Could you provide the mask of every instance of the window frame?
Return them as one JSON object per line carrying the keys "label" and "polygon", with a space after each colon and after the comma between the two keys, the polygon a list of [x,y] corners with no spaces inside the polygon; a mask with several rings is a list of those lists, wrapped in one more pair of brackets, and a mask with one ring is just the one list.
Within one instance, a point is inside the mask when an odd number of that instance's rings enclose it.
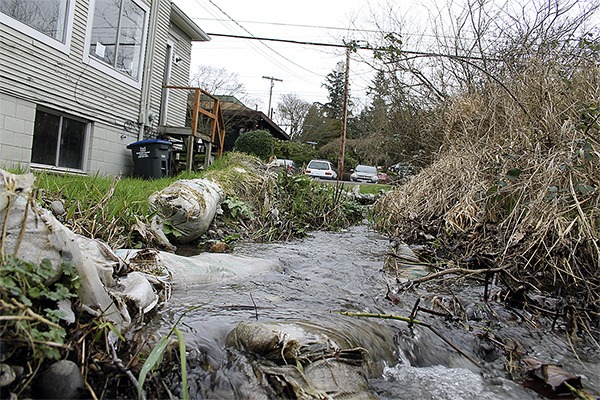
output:
{"label": "window frame", "polygon": [[0,12],[0,23],[4,24],[34,39],[58,50],[66,54],[69,54],[74,22],[75,4],[76,0],[67,0],[66,14],[64,43],[47,35],[8,15]]}
{"label": "window frame", "polygon": [[[60,131],[56,133],[58,134],[62,133],[63,125],[63,118],[68,118],[75,121],[80,122],[85,124],[84,133],[83,131],[84,137],[82,149],[82,165],[80,169],[76,168],[64,167],[57,165],[60,158],[60,152],[61,148],[60,143],[60,136],[57,138],[58,146],[54,165],[30,162],[30,166],[35,169],[60,171],[74,173],[86,173],[87,169],[89,150],[89,146],[92,128],[93,123],[91,121],[57,110],[41,106],[36,107],[36,119],[38,111],[60,117]],[[32,140],[30,160],[33,159],[33,142],[35,135],[35,123],[34,125],[34,130],[32,133]]]}
{"label": "window frame", "polygon": [[138,75],[135,79],[120,72],[108,64],[99,60],[90,54],[90,49],[96,0],[90,0],[89,4],[85,42],[84,49],[84,62],[114,78],[141,90],[144,71],[148,34],[150,19],[150,7],[140,0],[130,0],[145,12],[144,25],[142,35],[140,63],[138,71]]}

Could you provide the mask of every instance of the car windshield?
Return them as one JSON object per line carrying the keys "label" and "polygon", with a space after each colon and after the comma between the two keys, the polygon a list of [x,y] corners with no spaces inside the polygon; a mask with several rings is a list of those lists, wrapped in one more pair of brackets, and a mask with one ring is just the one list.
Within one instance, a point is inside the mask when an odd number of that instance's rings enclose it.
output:
{"label": "car windshield", "polygon": [[330,166],[328,162],[322,161],[311,161],[308,166],[308,168],[313,169],[325,170],[329,170],[330,168]]}
{"label": "car windshield", "polygon": [[369,173],[373,174],[377,174],[377,170],[375,167],[362,165],[358,165],[355,169],[356,172]]}

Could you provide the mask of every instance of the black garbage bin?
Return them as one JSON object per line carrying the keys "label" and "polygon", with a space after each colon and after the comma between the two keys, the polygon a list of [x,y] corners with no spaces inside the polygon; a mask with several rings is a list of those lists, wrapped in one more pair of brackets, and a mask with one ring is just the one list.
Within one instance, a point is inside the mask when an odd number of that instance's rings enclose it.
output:
{"label": "black garbage bin", "polygon": [[161,178],[172,174],[171,167],[172,163],[171,159],[172,155],[172,142],[158,139],[151,139],[135,142],[130,144],[126,147],[132,150],[132,154],[134,163],[134,176],[141,177],[147,179]]}

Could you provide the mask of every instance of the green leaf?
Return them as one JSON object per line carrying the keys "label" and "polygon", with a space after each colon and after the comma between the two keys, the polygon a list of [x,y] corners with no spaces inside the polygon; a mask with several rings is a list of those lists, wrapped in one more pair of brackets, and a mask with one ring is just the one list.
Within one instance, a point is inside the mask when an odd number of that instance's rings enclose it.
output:
{"label": "green leaf", "polygon": [[53,322],[58,323],[59,323],[61,319],[65,316],[64,312],[60,310],[55,310],[47,308],[44,310],[46,314],[47,319],[48,319]]}
{"label": "green leaf", "polygon": [[506,178],[510,180],[515,180],[519,177],[522,172],[520,169],[516,168],[511,168],[513,169],[509,169],[506,174]]}
{"label": "green leaf", "polygon": [[588,195],[593,194],[596,190],[597,189],[593,186],[584,184],[578,184],[575,186],[575,190],[583,195]]}
{"label": "green leaf", "polygon": [[141,398],[142,389],[148,372],[152,370],[161,363],[163,356],[169,342],[170,334],[165,336],[164,336],[152,350],[149,356],[144,363],[140,372],[138,379],[138,398]]}
{"label": "green leaf", "polygon": [[31,299],[36,299],[40,298],[41,294],[41,291],[39,287],[31,287],[33,288],[29,288],[29,289],[27,292],[28,297],[33,298]]}
{"label": "green leaf", "polygon": [[[32,307],[33,304],[30,299],[24,296],[20,295],[20,300],[23,304],[29,307]],[[19,293],[20,294],[20,290]]]}
{"label": "green leaf", "polygon": [[124,337],[113,324],[109,322],[105,322],[104,324],[122,341],[125,342],[126,340]]}
{"label": "green leaf", "polygon": [[73,277],[78,277],[77,269],[76,268],[74,264],[66,262],[62,264],[62,268],[63,274]]}
{"label": "green leaf", "polygon": [[7,290],[14,289],[12,288],[17,288],[17,285],[12,277],[8,276],[2,277],[0,275],[0,287],[2,287]]}
{"label": "green leaf", "polygon": [[176,334],[178,338],[179,351],[180,355],[182,387],[182,392],[183,400],[189,400],[189,393],[187,380],[186,349],[186,344],[182,334],[180,330],[176,327],[174,327],[173,330]]}
{"label": "green leaf", "polygon": [[487,190],[486,195],[491,195],[497,193],[498,189],[498,187],[497,185],[493,185]]}
{"label": "green leaf", "polygon": [[57,283],[53,291],[49,290],[45,291],[44,292],[45,297],[51,300],[58,301],[70,298],[75,296],[75,294],[70,292],[68,288],[59,283]]}
{"label": "green leaf", "polygon": [[545,200],[552,200],[558,197],[558,192],[559,190],[557,186],[549,186],[546,195],[544,196]]}

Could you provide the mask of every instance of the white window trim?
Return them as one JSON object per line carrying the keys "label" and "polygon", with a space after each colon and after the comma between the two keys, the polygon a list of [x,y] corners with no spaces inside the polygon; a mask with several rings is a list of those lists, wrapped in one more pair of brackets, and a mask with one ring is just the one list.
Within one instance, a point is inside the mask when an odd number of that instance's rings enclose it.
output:
{"label": "white window trim", "polygon": [[[175,57],[176,43],[172,38],[167,38],[167,59],[165,67],[163,81],[162,83],[166,85],[170,85],[172,80],[173,58]],[[166,88],[161,89],[163,92],[161,97],[160,112],[160,116],[159,125],[167,125],[167,121],[170,98],[170,89]]]}
{"label": "white window trim", "polygon": [[5,14],[0,12],[0,23],[7,25],[18,31],[62,52],[68,55],[70,50],[70,45],[72,36],[75,7],[76,0],[68,0],[67,14],[65,30],[65,39],[64,43],[52,38],[37,30]]}
{"label": "white window trim", "polygon": [[143,75],[146,58],[146,49],[149,26],[150,14],[150,8],[145,4],[138,0],[132,0],[133,2],[144,10],[145,14],[144,28],[142,44],[141,46],[142,56],[140,60],[140,66],[137,79],[131,78],[119,72],[115,69],[91,56],[89,52],[91,41],[92,28],[95,8],[95,0],[90,0],[87,21],[87,28],[84,48],[83,61],[87,64],[105,73],[110,76],[131,86],[137,89],[141,89],[142,85]]}
{"label": "white window trim", "polygon": [[37,107],[35,112],[40,111],[63,117],[66,117],[86,124],[84,135],[84,140],[82,160],[82,169],[74,168],[62,167],[54,165],[40,164],[31,162],[30,167],[37,170],[48,170],[73,174],[87,174],[88,165],[89,163],[88,159],[90,154],[90,146],[93,122],[87,119],[83,118],[55,109],[43,107]]}

